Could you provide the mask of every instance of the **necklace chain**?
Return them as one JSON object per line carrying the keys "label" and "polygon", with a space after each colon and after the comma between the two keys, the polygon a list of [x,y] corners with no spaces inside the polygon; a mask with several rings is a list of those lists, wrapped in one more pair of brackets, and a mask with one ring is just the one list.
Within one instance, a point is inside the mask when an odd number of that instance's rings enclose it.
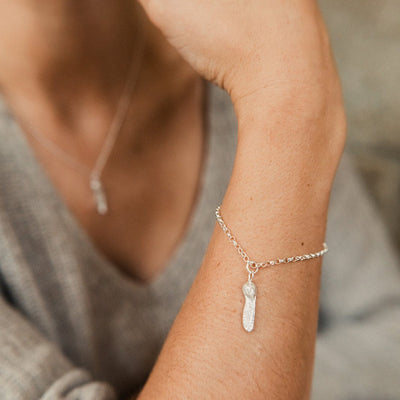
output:
{"label": "necklace chain", "polygon": [[129,69],[129,73],[114,115],[102,146],[98,155],[92,168],[75,158],[51,140],[40,134],[30,126],[26,131],[29,134],[49,152],[81,175],[89,178],[89,186],[93,194],[97,210],[100,215],[105,215],[108,211],[108,204],[106,195],[101,177],[103,172],[119,134],[126,119],[131,101],[138,79],[142,63],[145,44],[145,32],[143,21],[138,27],[139,48],[132,59]]}

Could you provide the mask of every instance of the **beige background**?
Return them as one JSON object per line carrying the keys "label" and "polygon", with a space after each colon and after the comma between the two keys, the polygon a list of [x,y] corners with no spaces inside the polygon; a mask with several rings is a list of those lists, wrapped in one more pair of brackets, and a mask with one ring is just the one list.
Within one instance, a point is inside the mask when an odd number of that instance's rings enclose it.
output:
{"label": "beige background", "polygon": [[353,156],[355,162],[360,171],[392,234],[393,239],[400,250],[400,0],[321,0],[320,4],[330,32],[333,46],[343,85],[348,121],[348,138],[347,149]]}

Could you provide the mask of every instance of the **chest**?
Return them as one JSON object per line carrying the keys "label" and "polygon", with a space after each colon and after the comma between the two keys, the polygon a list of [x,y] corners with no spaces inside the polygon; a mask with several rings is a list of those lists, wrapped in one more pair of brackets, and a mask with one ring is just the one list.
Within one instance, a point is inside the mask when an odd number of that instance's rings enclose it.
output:
{"label": "chest", "polygon": [[[201,178],[203,171],[202,139],[200,130],[192,146],[184,147],[176,146],[172,157],[155,157],[157,168],[146,169],[134,181],[132,178],[133,172],[109,179],[110,184],[105,188],[109,202],[109,213],[105,216],[98,215],[94,210],[72,204],[74,214],[98,250],[117,268],[129,278],[142,283],[150,283],[163,273],[171,257],[182,241],[196,207],[201,185]],[[93,201],[88,192],[88,201]],[[138,165],[131,169],[137,171]]]}
{"label": "chest", "polygon": [[195,206],[198,193],[200,189],[205,153],[206,135],[201,97],[197,96],[179,109],[179,113],[164,124],[150,124],[147,132],[143,132],[143,141],[137,146],[130,149],[124,148],[124,142],[119,144],[110,158],[102,176],[103,190],[107,200],[108,208],[107,214],[101,216],[96,210],[96,197],[91,189],[88,177],[78,175],[35,142],[31,143],[47,173],[71,213],[97,249],[112,264],[129,278],[144,283],[149,283],[162,273],[172,255],[182,239]]}

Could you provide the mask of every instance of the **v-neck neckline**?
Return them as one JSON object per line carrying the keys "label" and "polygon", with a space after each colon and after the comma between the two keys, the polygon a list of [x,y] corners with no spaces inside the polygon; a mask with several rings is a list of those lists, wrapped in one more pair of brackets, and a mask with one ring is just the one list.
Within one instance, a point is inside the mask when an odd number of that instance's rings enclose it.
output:
{"label": "v-neck neckline", "polygon": [[161,271],[151,281],[143,283],[136,280],[123,272],[97,248],[93,241],[66,204],[30,146],[21,127],[15,119],[12,121],[22,138],[21,143],[38,171],[38,185],[45,185],[47,193],[51,193],[52,198],[63,217],[57,223],[62,224],[66,235],[72,240],[79,241],[79,247],[83,246],[89,251],[95,262],[96,267],[102,268],[104,273],[119,280],[126,289],[162,295],[165,290],[170,290],[169,285],[165,284],[175,275],[179,275],[185,263],[184,259],[196,233],[201,227],[201,219],[204,211],[202,205],[204,203],[207,190],[206,184],[208,180],[207,177],[211,172],[212,159],[214,150],[210,138],[213,134],[210,119],[210,108],[212,93],[216,89],[212,83],[203,80],[205,91],[203,105],[203,132],[204,136],[203,145],[202,165],[196,191],[196,198],[192,204],[192,208],[179,242],[173,250],[172,254],[165,263]]}

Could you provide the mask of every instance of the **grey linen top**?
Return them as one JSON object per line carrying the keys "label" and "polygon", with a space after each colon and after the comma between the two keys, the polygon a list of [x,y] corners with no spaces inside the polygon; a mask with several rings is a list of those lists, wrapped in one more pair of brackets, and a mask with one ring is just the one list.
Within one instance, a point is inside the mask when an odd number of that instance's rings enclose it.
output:
{"label": "grey linen top", "polygon": [[[73,400],[108,400],[125,399],[143,384],[151,369],[200,265],[215,223],[214,210],[223,197],[230,175],[235,153],[236,119],[230,100],[226,93],[211,84],[207,84],[207,101],[208,143],[202,174],[201,188],[184,238],[161,274],[149,285],[140,284],[124,276],[95,248],[90,239],[67,208],[33,154],[18,126],[3,104],[0,109],[0,400]],[[331,250],[325,258],[322,282],[320,324],[317,346],[313,398],[326,400],[357,399],[400,399],[400,364],[397,356],[400,352],[400,290],[399,261],[390,243],[385,229],[348,160],[344,158],[334,185],[327,238]]]}

